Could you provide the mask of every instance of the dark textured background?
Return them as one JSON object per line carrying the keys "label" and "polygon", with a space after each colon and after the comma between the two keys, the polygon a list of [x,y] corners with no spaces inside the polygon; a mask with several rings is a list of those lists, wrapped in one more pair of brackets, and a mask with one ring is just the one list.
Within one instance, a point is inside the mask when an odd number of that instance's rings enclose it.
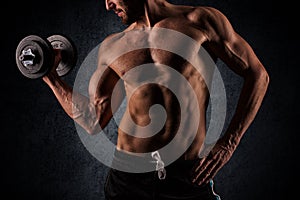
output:
{"label": "dark textured background", "polygon": [[[66,34],[75,41],[79,54],[79,58],[75,69],[63,79],[72,85],[80,65],[91,50],[109,34],[122,30],[124,27],[113,13],[105,11],[104,0],[55,0],[49,1],[28,0],[21,2],[8,2],[7,13],[2,19],[4,39],[1,51],[2,69],[1,87],[3,92],[1,96],[1,123],[4,131],[1,132],[1,173],[2,190],[1,195],[9,194],[5,199],[18,199],[89,200],[104,200],[102,189],[107,167],[100,163],[92,156],[88,152],[82,144],[77,134],[73,121],[65,114],[47,86],[40,80],[30,80],[21,75],[15,64],[15,50],[18,43],[25,36],[35,34],[45,37],[58,33]],[[294,24],[287,14],[291,14],[293,5],[283,3],[276,5],[271,1],[246,0],[242,1],[238,0],[174,0],[169,2],[184,4],[213,6],[221,10],[229,19],[238,32],[249,42],[265,66],[271,77],[270,86],[262,106],[254,122],[243,138],[238,148],[229,163],[224,166],[215,179],[217,192],[221,195],[223,200],[264,200],[277,198],[285,200],[292,199],[296,195],[293,189],[292,180],[299,181],[297,170],[299,166],[296,162],[299,157],[295,153],[299,131],[294,128],[300,118],[297,108],[299,86],[297,86],[297,63],[296,50],[297,34],[291,34],[290,25]],[[224,79],[228,97],[228,120],[232,114],[241,84],[241,79],[228,70],[223,64],[218,63]],[[114,134],[116,129],[112,128],[110,134]]]}

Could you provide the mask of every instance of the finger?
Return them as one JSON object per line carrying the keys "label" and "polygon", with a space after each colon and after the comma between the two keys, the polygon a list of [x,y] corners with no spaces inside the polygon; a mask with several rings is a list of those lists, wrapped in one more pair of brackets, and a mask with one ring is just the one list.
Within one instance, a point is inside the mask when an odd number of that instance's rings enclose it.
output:
{"label": "finger", "polygon": [[58,65],[59,63],[62,59],[61,50],[59,49],[52,49],[54,50],[55,60],[55,65]]}
{"label": "finger", "polygon": [[60,56],[61,58],[61,49],[53,49],[55,56]]}
{"label": "finger", "polygon": [[195,183],[200,183],[202,180],[208,176],[209,176],[210,170],[207,168],[211,165],[207,165],[204,169],[204,167],[202,168],[201,166],[201,170],[200,170],[195,173],[195,177],[191,180]]}
{"label": "finger", "polygon": [[198,173],[200,173],[206,169],[209,164],[213,161],[213,157],[211,153],[210,153],[206,156],[208,157],[203,158],[199,164],[195,172]]}
{"label": "finger", "polygon": [[200,185],[205,183],[206,184],[212,179],[214,178],[219,170],[222,166],[222,162],[218,162],[218,163],[210,168],[209,168],[210,170],[204,173],[203,176],[199,176],[199,179],[197,181],[198,184]]}
{"label": "finger", "polygon": [[210,175],[210,174],[215,166],[218,165],[219,161],[219,160],[213,157],[211,153],[207,156],[207,157],[205,162],[201,165],[198,171],[196,171],[196,177],[192,180],[195,181],[196,181],[196,182]]}
{"label": "finger", "polygon": [[204,165],[202,164],[204,163],[206,158],[201,158],[201,160],[200,158],[197,164],[197,166],[196,164],[192,170],[195,172],[200,170],[198,169],[202,166],[200,165]]}
{"label": "finger", "polygon": [[209,158],[206,158],[202,163],[202,165],[201,163],[195,172],[194,170],[194,176],[192,177],[192,181],[195,182],[197,181],[202,174],[207,172],[208,170],[208,168],[211,164],[213,160]]}

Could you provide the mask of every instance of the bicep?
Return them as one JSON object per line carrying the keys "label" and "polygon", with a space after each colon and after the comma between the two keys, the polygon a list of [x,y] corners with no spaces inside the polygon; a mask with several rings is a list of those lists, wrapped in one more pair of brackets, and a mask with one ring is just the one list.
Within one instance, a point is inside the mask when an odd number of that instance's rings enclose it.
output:
{"label": "bicep", "polygon": [[[121,103],[124,98],[124,88],[122,80],[119,77],[114,70],[109,67],[99,67],[95,72],[91,78],[89,88],[90,102],[95,108],[97,117],[99,120],[100,124],[105,124],[109,121],[112,116],[113,112],[119,107]],[[115,108],[116,109],[112,109],[112,107]]]}
{"label": "bicep", "polygon": [[232,26],[229,21],[223,14],[219,12],[215,12],[215,13],[211,15],[212,28],[210,28],[211,36],[210,40],[208,41],[206,45],[211,52],[218,58],[222,60],[228,67],[241,76],[246,76],[248,72],[256,72],[263,69],[262,65],[249,43],[236,32]]}

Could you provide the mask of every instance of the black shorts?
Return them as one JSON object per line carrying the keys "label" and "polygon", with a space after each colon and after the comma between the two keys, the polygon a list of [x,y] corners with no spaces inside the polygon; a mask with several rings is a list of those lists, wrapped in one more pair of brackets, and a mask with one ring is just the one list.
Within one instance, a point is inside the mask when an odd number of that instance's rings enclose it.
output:
{"label": "black shorts", "polygon": [[108,173],[104,188],[106,200],[176,200],[184,199],[187,200],[218,200],[221,198],[214,191],[213,181],[211,179],[210,183],[199,186],[199,185],[192,183],[190,176],[190,172],[196,161],[176,161],[165,168],[166,170],[166,175],[165,179],[159,179],[157,171],[142,173],[132,173],[120,171],[112,168]]}

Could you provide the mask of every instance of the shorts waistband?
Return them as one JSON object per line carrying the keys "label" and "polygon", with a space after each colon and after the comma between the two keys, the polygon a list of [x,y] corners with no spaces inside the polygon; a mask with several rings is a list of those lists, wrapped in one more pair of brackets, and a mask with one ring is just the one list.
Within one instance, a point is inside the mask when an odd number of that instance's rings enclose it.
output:
{"label": "shorts waistband", "polygon": [[154,171],[156,170],[157,160],[152,155],[151,157],[151,153],[133,153],[121,150],[115,149],[112,165],[112,168],[119,169],[121,169],[121,171],[134,172],[140,173],[141,172],[149,171]]}
{"label": "shorts waistband", "polygon": [[[113,162],[112,163],[112,168],[125,172],[140,173],[151,172],[156,171],[160,171],[164,173],[167,171],[165,170],[172,172],[178,172],[187,171],[191,169],[194,165],[196,161],[197,160],[188,160],[178,159],[168,165],[165,165],[164,161],[160,156],[159,151],[155,151],[151,153],[141,154],[136,153],[132,153],[125,151],[115,149]],[[166,174],[162,174],[162,178],[164,175]]]}

